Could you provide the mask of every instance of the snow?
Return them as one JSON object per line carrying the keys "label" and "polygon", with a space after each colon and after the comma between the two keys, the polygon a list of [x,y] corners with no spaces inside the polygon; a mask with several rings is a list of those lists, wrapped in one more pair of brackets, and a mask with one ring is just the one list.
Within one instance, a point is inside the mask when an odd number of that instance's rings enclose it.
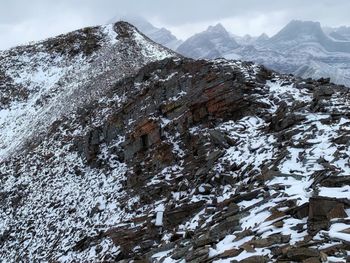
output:
{"label": "snow", "polygon": [[[6,70],[6,74],[13,79],[13,83],[25,87],[30,92],[27,101],[13,101],[8,108],[0,110],[0,160],[4,160],[24,145],[27,141],[45,131],[49,125],[64,115],[73,111],[81,104],[103,93],[102,86],[105,90],[120,78],[125,76],[131,70],[135,71],[148,62],[174,56],[169,50],[162,48],[156,44],[147,40],[136,30],[132,31],[134,44],[141,48],[141,54],[135,52],[133,65],[128,63],[123,71],[118,70],[124,63],[122,56],[119,52],[119,46],[126,44],[117,39],[118,35],[114,30],[114,24],[101,26],[98,33],[103,36],[102,47],[89,57],[81,54],[72,58],[67,55],[55,54],[45,49],[44,42],[37,44],[40,51],[33,52],[29,50],[20,54],[10,55],[5,52],[5,63],[11,64]],[[100,82],[97,88],[95,83],[99,78]],[[133,56],[130,51],[128,56]],[[102,80],[100,76],[105,76]],[[126,98],[120,98],[121,101]]]}
{"label": "snow", "polygon": [[237,240],[237,237],[234,235],[227,235],[227,236],[215,245],[215,249],[213,248],[210,249],[209,253],[209,257],[213,257],[220,254],[229,249],[235,248],[237,249],[243,244],[252,240],[253,236],[248,236]]}
{"label": "snow", "polygon": [[160,49],[158,45],[154,43],[152,43],[145,39],[140,33],[135,31],[133,36],[138,44],[141,48],[141,53],[144,57],[148,57],[152,60],[161,60],[174,55],[173,54],[173,53],[165,49]]}
{"label": "snow", "polygon": [[230,147],[222,158],[223,161],[227,161],[231,163],[235,163],[238,165],[242,165],[242,170],[250,165],[257,171],[259,171],[262,164],[265,160],[272,159],[274,152],[272,144],[276,139],[271,135],[265,135],[261,130],[268,125],[261,118],[253,116],[247,116],[236,122],[230,121],[219,126],[218,129],[229,133],[230,138],[234,140],[240,140],[241,144]]}
{"label": "snow", "polygon": [[349,225],[342,223],[334,223],[336,224],[332,224],[328,232],[330,237],[348,242],[350,242],[350,234],[342,232],[343,230],[348,229],[349,231]]}
{"label": "snow", "polygon": [[111,45],[117,44],[118,40],[117,39],[118,35],[116,31],[114,29],[114,24],[109,24],[102,27],[103,34],[104,33],[109,39],[109,41]]}
{"label": "snow", "polygon": [[160,204],[155,208],[156,216],[155,225],[158,226],[163,226],[163,217],[165,209],[164,204]]}
{"label": "snow", "polygon": [[350,196],[350,186],[348,185],[346,185],[342,187],[320,187],[319,190],[319,195],[322,196],[340,198],[349,198]]}
{"label": "snow", "polygon": [[296,198],[298,205],[301,205],[307,202],[312,195],[312,189],[310,189],[310,187],[313,181],[308,178],[307,177],[300,180],[293,178],[291,174],[290,176],[286,175],[285,178],[282,174],[282,176],[277,177],[272,180],[268,183],[269,186],[278,185],[284,186],[284,194],[286,194],[290,197]]}

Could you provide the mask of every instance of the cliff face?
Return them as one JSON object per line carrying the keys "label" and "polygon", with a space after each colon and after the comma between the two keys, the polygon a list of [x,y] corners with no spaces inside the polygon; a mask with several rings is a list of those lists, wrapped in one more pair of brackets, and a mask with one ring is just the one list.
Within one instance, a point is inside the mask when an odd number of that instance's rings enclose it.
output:
{"label": "cliff face", "polygon": [[[90,97],[78,96],[76,107],[57,115],[53,122],[47,123],[40,137],[29,137],[21,150],[9,155],[1,162],[0,175],[0,255],[5,261],[126,262],[133,260],[137,262],[259,262],[296,261],[319,262],[325,258],[345,260],[349,249],[350,206],[349,195],[349,91],[324,79],[312,81],[279,74],[252,63],[226,60],[198,61],[182,58],[167,52],[165,59],[148,63],[121,77],[119,67],[88,80],[85,87],[90,87],[91,80],[101,91]],[[129,46],[124,44],[123,53],[130,54]],[[155,45],[151,52],[160,53]],[[130,36],[119,30],[118,35]],[[105,77],[110,80],[106,86]]]}

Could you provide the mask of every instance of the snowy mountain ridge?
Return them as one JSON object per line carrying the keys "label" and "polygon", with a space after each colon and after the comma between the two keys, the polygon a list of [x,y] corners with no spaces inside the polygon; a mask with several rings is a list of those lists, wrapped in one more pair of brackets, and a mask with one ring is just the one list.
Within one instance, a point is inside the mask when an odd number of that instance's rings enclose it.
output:
{"label": "snowy mountain ridge", "polygon": [[[255,63],[224,59],[208,60],[195,60],[182,57],[148,39],[127,23],[120,22],[113,25],[84,29],[30,46],[16,48],[3,52],[0,62],[1,74],[1,127],[7,134],[1,134],[6,155],[0,162],[0,259],[6,262],[212,262],[345,262],[349,260],[350,224],[349,175],[350,93],[348,88],[330,83],[328,79],[311,80],[277,73]],[[9,153],[10,140],[17,144],[23,137],[27,143]],[[43,128],[39,137],[28,135],[32,127]],[[31,111],[27,113],[19,110],[19,105]],[[10,120],[16,122],[16,126],[4,125],[5,121],[11,124]],[[20,133],[18,127],[28,132]]]}
{"label": "snowy mountain ridge", "polygon": [[[60,38],[51,39],[29,46],[19,47],[0,53],[0,71],[5,80],[1,87],[10,94],[8,98],[2,98],[3,104],[0,113],[1,122],[0,143],[0,159],[4,158],[24,143],[27,138],[38,134],[63,114],[69,114],[73,110],[104,92],[103,88],[106,88],[118,79],[123,78],[137,71],[137,69],[151,61],[162,59],[174,54],[145,39],[137,30],[120,23],[115,26],[111,24],[100,28],[89,28],[74,32]],[[133,47],[126,53],[123,49],[127,42]],[[17,98],[10,95],[18,89],[21,91]],[[121,34],[128,34],[127,41]]]}

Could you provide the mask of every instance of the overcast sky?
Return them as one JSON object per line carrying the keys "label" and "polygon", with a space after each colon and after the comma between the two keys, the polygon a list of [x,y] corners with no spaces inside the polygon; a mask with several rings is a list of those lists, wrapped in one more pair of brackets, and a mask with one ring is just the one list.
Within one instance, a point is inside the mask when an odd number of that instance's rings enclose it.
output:
{"label": "overcast sky", "polygon": [[350,25],[350,0],[210,0],[73,0],[0,0],[0,50],[16,45],[42,39],[86,26],[104,24],[112,18],[130,15],[138,15],[146,18],[157,26],[163,26],[171,30],[177,37],[184,39],[193,34],[203,30],[209,25],[220,22],[231,32],[238,35],[243,35],[247,33],[254,35],[258,35],[265,32],[271,36],[292,19],[320,21],[322,25],[333,26]]}

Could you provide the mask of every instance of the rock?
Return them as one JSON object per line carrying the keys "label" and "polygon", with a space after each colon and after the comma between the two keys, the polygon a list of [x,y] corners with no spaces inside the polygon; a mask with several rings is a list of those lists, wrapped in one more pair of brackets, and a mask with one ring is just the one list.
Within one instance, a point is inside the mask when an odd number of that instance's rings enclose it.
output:
{"label": "rock", "polygon": [[224,251],[224,252],[217,256],[215,257],[218,258],[223,259],[231,257],[235,257],[239,255],[242,251],[242,249],[236,249],[232,248],[234,249],[229,249]]}
{"label": "rock", "polygon": [[345,145],[349,144],[350,140],[350,136],[348,135],[344,135],[346,134],[339,136],[333,139],[333,142],[337,143],[335,144]]}
{"label": "rock", "polygon": [[204,260],[208,258],[209,252],[209,247],[202,247],[198,248],[189,252],[185,257],[186,262],[196,263],[200,263],[204,261]]}
{"label": "rock", "polygon": [[[340,176],[332,176],[328,177],[320,182],[321,187],[322,186],[329,187],[341,187],[345,185],[350,185],[350,176],[342,176],[338,175]],[[349,140],[350,142],[350,139]]]}
{"label": "rock", "polygon": [[222,220],[217,224],[213,227],[211,228],[209,232],[211,237],[218,239],[222,239],[223,238],[229,233],[231,233],[235,231],[240,231],[241,229],[241,225],[240,227],[239,221],[242,216],[242,214],[236,214],[238,215],[228,217]]}
{"label": "rock", "polygon": [[266,257],[262,256],[252,256],[250,257],[249,257],[239,261],[241,263],[267,263],[268,261],[268,259]]}
{"label": "rock", "polygon": [[215,238],[211,236],[209,232],[206,233],[202,235],[197,238],[194,239],[193,243],[193,247],[195,248],[202,247],[206,245],[209,245],[215,243],[216,239]]}
{"label": "rock", "polygon": [[192,216],[200,210],[203,207],[204,201],[194,203],[190,204],[185,204],[182,206],[171,210],[167,208],[164,214],[166,225],[172,226],[176,226],[177,225],[184,221],[187,217]]}
{"label": "rock", "polygon": [[300,116],[298,116],[290,112],[289,113],[289,108],[288,108],[286,103],[282,102],[272,118],[271,121],[269,128],[273,131],[277,131],[275,132],[281,131],[287,128],[304,119],[304,117]]}
{"label": "rock", "polygon": [[348,217],[344,209],[344,204],[336,199],[334,198],[322,197],[318,196],[316,197],[311,197],[309,201],[309,207],[308,228],[310,231],[314,231],[322,229],[328,229],[329,221],[334,218],[343,218]]}
{"label": "rock", "polygon": [[301,262],[302,261],[311,258],[318,258],[320,257],[320,253],[318,250],[310,248],[292,248],[287,251],[286,256],[289,259],[293,261]]}
{"label": "rock", "polygon": [[229,138],[226,136],[221,132],[217,130],[210,130],[209,133],[212,139],[216,144],[222,146],[220,147],[228,148],[230,146],[230,142],[227,142],[227,138]]}
{"label": "rock", "polygon": [[319,257],[310,257],[310,258],[303,260],[302,263],[321,263],[321,261]]}
{"label": "rock", "polygon": [[290,235],[284,235],[276,234],[266,238],[260,239],[256,239],[249,242],[253,247],[258,248],[269,247],[275,244],[278,244],[289,243],[290,239]]}
{"label": "rock", "polygon": [[294,217],[294,218],[301,219],[305,218],[305,217],[309,216],[309,203],[304,203],[303,205],[294,207],[286,211],[286,214],[288,214]]}
{"label": "rock", "polygon": [[180,260],[178,259],[184,258],[189,251],[189,247],[183,247],[179,248],[176,248],[171,256],[171,258],[175,260]]}

